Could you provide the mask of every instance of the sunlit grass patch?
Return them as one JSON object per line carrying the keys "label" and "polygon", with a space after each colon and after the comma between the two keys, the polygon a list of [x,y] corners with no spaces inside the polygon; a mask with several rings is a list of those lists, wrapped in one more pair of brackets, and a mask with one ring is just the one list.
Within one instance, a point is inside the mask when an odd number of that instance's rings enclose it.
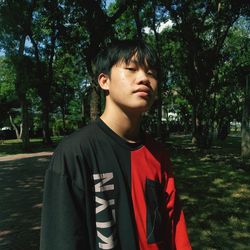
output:
{"label": "sunlit grass patch", "polygon": [[194,150],[187,141],[187,137],[172,137],[170,140],[173,146],[170,150],[176,178],[176,183],[183,206],[188,227],[191,242],[194,250],[207,249],[241,249],[239,250],[249,249],[250,241],[250,174],[247,168],[241,168],[242,164],[242,160],[240,157],[240,137],[229,138],[223,142],[218,142],[218,146],[205,151]]}
{"label": "sunlit grass patch", "polygon": [[250,199],[250,193],[249,186],[246,185],[248,184],[242,184],[241,186],[234,190],[233,189],[232,196],[234,198],[243,198],[248,199],[246,198]]}

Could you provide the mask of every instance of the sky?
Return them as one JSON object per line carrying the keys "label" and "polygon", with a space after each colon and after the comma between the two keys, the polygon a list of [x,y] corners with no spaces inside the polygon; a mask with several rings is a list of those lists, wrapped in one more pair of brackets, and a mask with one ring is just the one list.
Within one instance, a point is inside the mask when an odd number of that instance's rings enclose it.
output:
{"label": "sky", "polygon": [[111,4],[115,2],[115,0],[106,0],[106,3],[107,7]]}

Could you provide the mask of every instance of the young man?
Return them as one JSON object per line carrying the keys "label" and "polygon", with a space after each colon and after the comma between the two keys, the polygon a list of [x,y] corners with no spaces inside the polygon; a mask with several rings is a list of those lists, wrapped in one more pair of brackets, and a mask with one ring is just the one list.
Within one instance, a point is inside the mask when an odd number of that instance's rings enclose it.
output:
{"label": "young man", "polygon": [[157,58],[151,48],[144,44],[134,41],[120,41],[110,46],[99,54],[96,60],[95,69],[100,87],[105,91],[106,99],[105,109],[100,118],[64,139],[57,148],[54,154],[49,168],[46,173],[42,219],[41,240],[40,250],[82,250],[111,249],[134,250],[191,250],[183,213],[178,202],[171,165],[167,152],[162,145],[140,130],[140,125],[142,114],[149,109],[153,102],[157,92],[158,64]]}

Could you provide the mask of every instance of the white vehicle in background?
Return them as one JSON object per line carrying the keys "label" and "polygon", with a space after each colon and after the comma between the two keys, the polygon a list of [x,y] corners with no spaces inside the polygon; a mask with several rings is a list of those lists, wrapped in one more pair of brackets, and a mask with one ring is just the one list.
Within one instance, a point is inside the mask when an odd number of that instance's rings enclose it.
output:
{"label": "white vehicle in background", "polygon": [[5,140],[12,139],[16,139],[16,135],[14,130],[10,129],[12,128],[10,127],[5,126],[5,127],[0,128],[0,141],[2,145],[4,141]]}

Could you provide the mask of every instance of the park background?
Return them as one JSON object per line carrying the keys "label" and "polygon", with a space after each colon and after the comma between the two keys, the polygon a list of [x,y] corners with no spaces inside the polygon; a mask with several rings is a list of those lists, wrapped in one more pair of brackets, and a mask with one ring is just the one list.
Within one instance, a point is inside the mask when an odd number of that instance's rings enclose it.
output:
{"label": "park background", "polygon": [[40,216],[41,212],[44,174],[53,151],[60,139],[100,116],[104,106],[104,96],[97,86],[92,67],[92,60],[101,48],[113,40],[134,38],[145,41],[152,45],[158,53],[161,75],[157,100],[150,112],[145,114],[142,127],[166,144],[171,154],[178,188],[185,213],[191,242],[194,249],[250,249],[250,88],[249,84],[250,66],[250,5],[248,1],[216,0],[151,0],[115,0],[111,1],[99,0],[0,0],[0,7],[0,250],[34,250],[39,248]]}

